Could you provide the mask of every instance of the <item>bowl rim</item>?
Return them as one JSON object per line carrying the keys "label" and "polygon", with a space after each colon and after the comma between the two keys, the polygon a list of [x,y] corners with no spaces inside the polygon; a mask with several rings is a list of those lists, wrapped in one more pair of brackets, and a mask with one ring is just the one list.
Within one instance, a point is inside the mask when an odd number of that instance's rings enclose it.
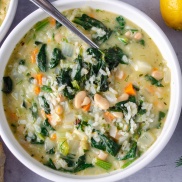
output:
{"label": "bowl rim", "polygon": [[2,41],[9,29],[15,16],[16,11],[18,3],[18,0],[10,0],[9,6],[4,20],[3,21],[0,27],[0,42]]}
{"label": "bowl rim", "polygon": [[[156,32],[160,37],[166,44],[166,48],[170,51],[170,56],[174,62],[176,90],[175,95],[175,106],[173,109],[173,114],[170,119],[174,122],[170,123],[168,128],[165,128],[165,136],[162,130],[164,137],[159,137],[151,147],[137,160],[131,165],[127,168],[121,171],[115,171],[108,175],[90,176],[82,177],[63,173],[55,171],[44,166],[39,162],[31,158],[29,154],[22,148],[18,142],[13,136],[7,123],[0,123],[0,132],[5,143],[13,154],[27,167],[36,173],[51,180],[58,181],[61,179],[69,179],[69,181],[110,181],[114,181],[125,178],[138,171],[151,162],[164,148],[170,139],[176,127],[180,114],[182,103],[181,104],[182,97],[180,94],[180,90],[182,90],[182,86],[180,66],[177,57],[173,48],[167,37],[155,22],[145,14],[139,10],[132,6],[126,3],[119,1],[115,0],[109,1],[111,0],[90,0],[92,1],[84,0],[68,0],[64,1],[57,1],[53,3],[57,6],[79,3],[105,3],[109,5],[122,6],[128,8],[144,20],[148,21],[148,23]],[[10,34],[5,41],[2,46],[0,51],[0,55],[8,60],[7,56],[2,52],[6,52],[9,49],[13,49],[15,42],[10,45],[10,44],[14,36],[19,34],[17,33],[29,22],[31,28],[33,26],[32,22],[35,22],[36,17],[42,18],[40,17],[48,17],[42,10],[38,9],[25,18]],[[3,121],[6,121],[3,110],[3,106],[0,106],[0,114]],[[6,63],[4,62],[0,62],[0,68],[5,67]],[[0,97],[0,103],[2,100],[2,94]],[[3,73],[0,73],[0,77],[2,78]],[[19,42],[20,38],[17,42]],[[150,156],[148,155],[150,152]]]}

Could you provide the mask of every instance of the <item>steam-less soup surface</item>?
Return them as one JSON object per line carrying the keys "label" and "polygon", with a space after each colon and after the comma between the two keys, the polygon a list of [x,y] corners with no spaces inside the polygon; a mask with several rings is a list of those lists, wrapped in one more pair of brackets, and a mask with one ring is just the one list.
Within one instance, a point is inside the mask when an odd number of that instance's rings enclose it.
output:
{"label": "steam-less soup surface", "polygon": [[0,27],[3,22],[5,18],[8,8],[10,0],[0,0]]}
{"label": "steam-less soup surface", "polygon": [[127,167],[138,158],[155,142],[163,127],[169,106],[170,94],[170,71],[153,41],[143,30],[122,16],[101,10],[88,8],[65,11],[64,15],[89,37],[99,45],[100,50],[88,47],[85,43],[67,29],[52,18],[48,18],[37,23],[16,46],[8,63],[5,70],[3,91],[4,103],[4,109],[7,119],[14,134],[19,143],[25,148],[30,155],[42,163],[56,170],[82,175],[96,175]]}

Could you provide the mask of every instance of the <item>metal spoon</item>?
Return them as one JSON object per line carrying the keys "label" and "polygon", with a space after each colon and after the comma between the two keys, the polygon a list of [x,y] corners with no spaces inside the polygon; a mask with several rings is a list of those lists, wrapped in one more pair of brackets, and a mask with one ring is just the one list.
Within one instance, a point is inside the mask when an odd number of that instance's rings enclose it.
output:
{"label": "metal spoon", "polygon": [[89,45],[94,48],[99,48],[96,44],[87,37],[71,23],[66,17],[62,14],[47,0],[29,0],[32,2],[40,8],[42,9],[51,16],[55,18],[58,22],[62,24],[78,36],[85,42]]}

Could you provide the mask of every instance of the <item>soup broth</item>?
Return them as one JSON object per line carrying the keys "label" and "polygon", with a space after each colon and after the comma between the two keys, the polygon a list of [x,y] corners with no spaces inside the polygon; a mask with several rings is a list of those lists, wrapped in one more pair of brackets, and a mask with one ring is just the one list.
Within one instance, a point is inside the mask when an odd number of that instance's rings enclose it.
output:
{"label": "soup broth", "polygon": [[65,16],[77,26],[81,31],[99,45],[100,50],[88,47],[84,42],[66,28],[50,17],[38,22],[22,39],[16,46],[6,67],[3,80],[4,84],[3,88],[4,110],[8,121],[14,135],[23,148],[33,157],[45,165],[59,171],[72,173],[80,175],[96,175],[127,167],[136,160],[155,142],[163,127],[169,106],[170,94],[170,71],[165,61],[152,39],[139,27],[124,17],[103,10],[87,8],[75,9],[63,12]]}

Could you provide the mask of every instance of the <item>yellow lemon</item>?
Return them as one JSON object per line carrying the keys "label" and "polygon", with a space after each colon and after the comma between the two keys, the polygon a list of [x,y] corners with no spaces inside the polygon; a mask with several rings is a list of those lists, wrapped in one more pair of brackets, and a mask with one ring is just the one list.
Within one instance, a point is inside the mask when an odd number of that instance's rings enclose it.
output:
{"label": "yellow lemon", "polygon": [[165,22],[168,26],[177,30],[182,30],[182,0],[160,0],[160,10],[163,18]]}

